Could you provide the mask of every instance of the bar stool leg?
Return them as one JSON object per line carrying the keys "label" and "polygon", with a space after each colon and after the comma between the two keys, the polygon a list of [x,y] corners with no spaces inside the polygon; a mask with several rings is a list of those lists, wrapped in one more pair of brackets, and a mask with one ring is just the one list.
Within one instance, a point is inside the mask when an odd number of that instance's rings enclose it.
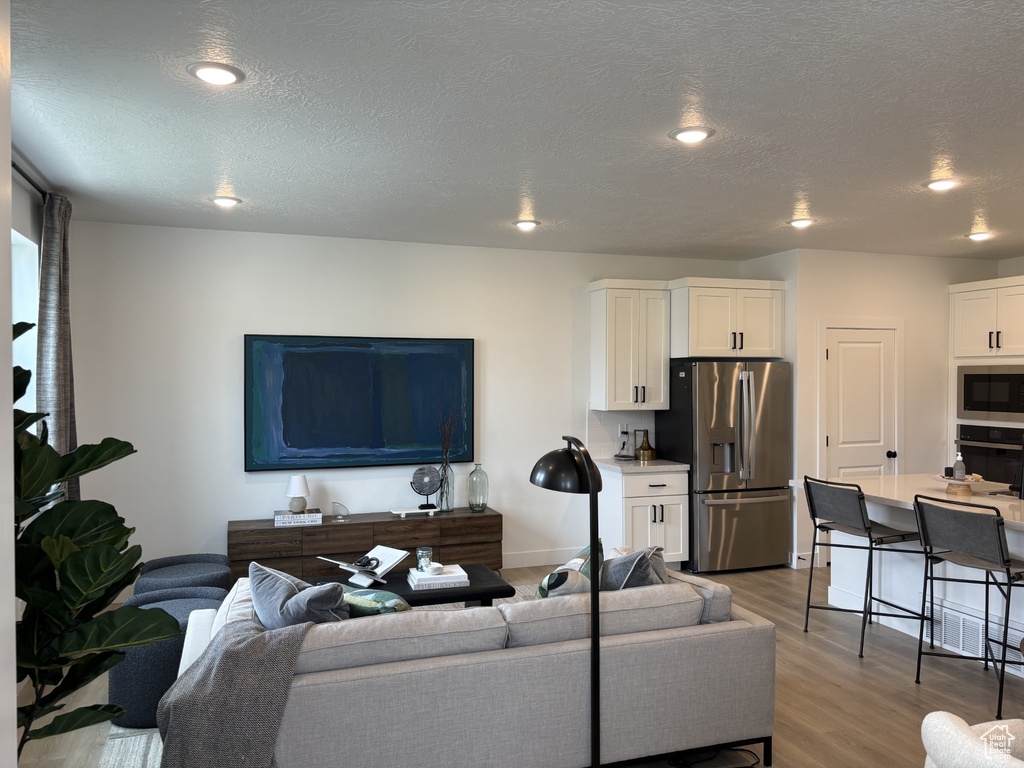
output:
{"label": "bar stool leg", "polygon": [[[920,684],[921,663],[923,651],[923,639],[925,628],[925,612],[928,595],[930,558],[926,551],[923,573],[921,616],[915,683]],[[931,615],[927,618],[930,628],[930,635],[933,642],[934,639],[934,604]]]}
{"label": "bar stool leg", "polygon": [[864,597],[864,604],[862,614],[860,642],[858,657],[863,659],[863,649],[866,626],[870,618],[871,600],[872,573],[873,553],[872,541],[869,536],[868,558],[866,570],[866,579]]}
{"label": "bar stool leg", "polygon": [[[985,575],[985,606],[984,645],[985,650],[983,667],[984,671],[988,669],[988,658],[990,654],[989,633],[990,597],[989,592],[990,586],[989,582],[990,576],[990,572],[986,570]],[[993,665],[995,659],[993,654]]]}
{"label": "bar stool leg", "polygon": [[931,626],[932,630],[930,634],[930,649],[934,650],[935,646],[934,637],[935,634],[934,629],[935,624],[934,620],[935,612],[935,607],[934,588],[935,584],[934,575],[934,560],[933,562],[929,556],[928,568],[930,575],[930,592]]}
{"label": "bar stool leg", "polygon": [[812,542],[812,548],[809,572],[807,598],[805,610],[805,622],[803,630],[806,634],[808,631],[809,613],[810,609],[812,585],[815,562],[816,549],[818,545],[818,528],[815,526]]}
{"label": "bar stool leg", "polygon": [[1004,607],[1004,615],[1002,639],[1002,646],[1001,661],[999,671],[999,687],[996,718],[997,720],[1002,719],[1002,709],[1005,675],[1005,670],[1008,636],[1008,630],[1012,589],[1009,568],[1006,572],[1007,579]]}

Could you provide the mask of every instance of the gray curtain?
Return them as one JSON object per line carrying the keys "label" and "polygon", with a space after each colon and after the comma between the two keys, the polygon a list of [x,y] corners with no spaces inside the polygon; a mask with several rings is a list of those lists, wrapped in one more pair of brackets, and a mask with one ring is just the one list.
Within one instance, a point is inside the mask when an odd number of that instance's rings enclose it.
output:
{"label": "gray curtain", "polygon": [[[40,253],[40,299],[38,325],[37,364],[35,370],[37,410],[48,414],[49,443],[62,455],[76,449],[77,441],[69,300],[70,279],[68,243],[72,204],[64,195],[48,193],[44,202],[43,232]],[[67,482],[65,498],[71,500],[81,499],[78,478]]]}

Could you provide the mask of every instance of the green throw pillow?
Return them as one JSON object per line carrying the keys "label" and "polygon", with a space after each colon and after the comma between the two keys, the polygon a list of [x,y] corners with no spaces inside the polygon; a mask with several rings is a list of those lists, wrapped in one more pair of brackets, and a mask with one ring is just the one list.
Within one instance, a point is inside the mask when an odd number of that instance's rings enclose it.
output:
{"label": "green throw pillow", "polygon": [[365,588],[359,589],[344,585],[344,600],[349,609],[351,617],[355,618],[411,610],[411,606],[400,596],[387,591],[373,588]]}
{"label": "green throw pillow", "polygon": [[330,583],[313,586],[286,573],[251,562],[249,569],[250,589],[254,610],[261,624],[268,630],[280,628],[310,621],[320,623],[348,619],[349,610],[340,584]]}
{"label": "green throw pillow", "polygon": [[600,575],[603,559],[603,552],[602,545],[599,539],[595,558],[591,558],[589,545],[579,552],[572,560],[556,569],[542,580],[538,588],[539,597],[557,596],[579,592],[588,592],[591,588],[590,582],[591,574],[596,568],[596,572]]}

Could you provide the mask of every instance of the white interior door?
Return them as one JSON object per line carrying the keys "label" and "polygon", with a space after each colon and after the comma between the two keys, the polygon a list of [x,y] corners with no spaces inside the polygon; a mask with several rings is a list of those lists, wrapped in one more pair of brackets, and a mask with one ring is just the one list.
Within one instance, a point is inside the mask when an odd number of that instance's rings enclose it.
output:
{"label": "white interior door", "polygon": [[827,328],[825,337],[827,350],[825,367],[826,461],[827,477],[851,477],[897,474],[896,330],[891,328],[861,329]]}

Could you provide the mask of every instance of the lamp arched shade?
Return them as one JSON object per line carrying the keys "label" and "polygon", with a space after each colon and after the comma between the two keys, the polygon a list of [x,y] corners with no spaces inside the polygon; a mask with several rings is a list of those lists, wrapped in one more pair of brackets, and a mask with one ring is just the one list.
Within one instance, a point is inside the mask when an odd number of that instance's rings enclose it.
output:
{"label": "lamp arched shade", "polygon": [[576,438],[569,436],[562,436],[568,443],[567,447],[554,450],[541,457],[536,463],[531,473],[530,480],[533,484],[546,489],[560,492],[581,494],[601,492],[602,486],[601,475],[593,463],[585,446]]}

